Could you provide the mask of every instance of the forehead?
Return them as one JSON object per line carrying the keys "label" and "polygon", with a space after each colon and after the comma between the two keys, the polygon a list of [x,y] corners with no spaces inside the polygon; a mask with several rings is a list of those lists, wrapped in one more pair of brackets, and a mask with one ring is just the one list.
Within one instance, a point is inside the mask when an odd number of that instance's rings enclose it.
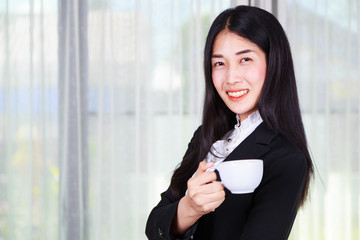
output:
{"label": "forehead", "polygon": [[234,51],[243,50],[240,48],[245,48],[262,51],[257,45],[248,39],[238,35],[238,34],[232,32],[227,30],[223,30],[216,36],[213,47],[213,51],[221,50],[225,48],[228,49],[233,49]]}

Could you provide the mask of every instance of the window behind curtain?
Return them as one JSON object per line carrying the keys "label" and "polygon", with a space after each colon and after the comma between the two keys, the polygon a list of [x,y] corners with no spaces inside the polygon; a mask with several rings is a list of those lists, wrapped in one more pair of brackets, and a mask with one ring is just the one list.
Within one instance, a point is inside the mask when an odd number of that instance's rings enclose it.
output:
{"label": "window behind curtain", "polygon": [[305,126],[311,152],[316,165],[316,172],[315,181],[312,186],[311,199],[296,221],[293,233],[293,239],[359,239],[360,209],[360,190],[358,185],[360,178],[359,172],[360,168],[359,147],[360,140],[359,123],[359,88],[360,80],[359,63],[360,43],[359,39],[360,29],[360,5],[358,1],[337,1],[333,0],[323,1],[309,1],[287,0],[287,18],[286,27],[293,53],[299,93]]}
{"label": "window behind curtain", "polygon": [[167,185],[172,171],[181,159],[190,136],[199,123],[203,93],[202,70],[202,46],[211,19],[221,10],[229,6],[229,1],[78,1],[7,0],[0,3],[0,37],[2,41],[0,59],[0,157],[0,239],[143,239],[145,223],[149,208],[157,202],[159,194]]}
{"label": "window behind curtain", "polygon": [[31,239],[55,239],[58,234],[59,175],[58,160],[58,100],[57,29],[58,18],[56,1],[13,1],[5,0],[0,2],[0,144],[0,239]]}
{"label": "window behind curtain", "polygon": [[354,0],[280,1],[164,0],[160,1],[146,0],[129,1],[103,0],[74,1],[60,0],[3,0],[0,6],[0,239],[144,239],[145,222],[150,211],[160,199],[160,193],[167,188],[173,170],[180,161],[193,132],[200,123],[203,94],[202,56],[205,37],[212,19],[227,7],[242,3],[259,6],[277,14],[287,33],[292,48],[304,121],[311,151],[317,168],[310,201],[304,209],[300,211],[290,239],[359,239],[360,192],[357,186],[359,175],[359,66],[360,4]]}

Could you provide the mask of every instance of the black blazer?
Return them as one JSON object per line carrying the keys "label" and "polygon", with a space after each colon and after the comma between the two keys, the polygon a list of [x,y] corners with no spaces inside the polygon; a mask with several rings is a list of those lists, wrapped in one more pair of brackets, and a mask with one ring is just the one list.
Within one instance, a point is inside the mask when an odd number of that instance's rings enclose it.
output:
{"label": "black blazer", "polygon": [[[264,171],[261,183],[253,193],[245,194],[233,194],[225,188],[225,201],[213,212],[202,216],[180,239],[192,239],[217,240],[251,240],[278,240],[287,239],[294,221],[297,211],[306,176],[306,158],[300,148],[288,139],[275,133],[263,123],[258,126],[254,132],[235,148],[225,161],[244,159],[262,159],[264,164]],[[180,201],[174,201],[170,188],[161,195],[161,200],[151,212],[146,225],[146,234],[149,239],[178,239],[170,234],[170,226]],[[200,127],[195,133],[189,145],[187,155],[198,142]]]}

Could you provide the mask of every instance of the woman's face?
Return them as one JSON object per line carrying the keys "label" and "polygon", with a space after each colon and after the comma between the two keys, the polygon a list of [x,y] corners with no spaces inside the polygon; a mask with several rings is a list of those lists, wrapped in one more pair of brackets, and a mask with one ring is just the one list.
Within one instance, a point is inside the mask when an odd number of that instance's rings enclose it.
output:
{"label": "woman's face", "polygon": [[245,119],[253,112],[257,110],[257,104],[265,79],[267,66],[265,53],[255,44],[249,41],[249,40],[227,30],[223,30],[216,36],[213,48],[212,63],[212,77],[213,83],[218,93],[228,108],[233,112],[239,115],[241,121]]}

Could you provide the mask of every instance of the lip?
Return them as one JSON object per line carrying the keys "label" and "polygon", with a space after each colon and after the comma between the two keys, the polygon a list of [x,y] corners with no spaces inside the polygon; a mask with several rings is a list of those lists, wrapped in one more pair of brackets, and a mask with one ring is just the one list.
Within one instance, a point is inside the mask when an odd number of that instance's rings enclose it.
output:
{"label": "lip", "polygon": [[[235,90],[226,90],[226,93],[228,97],[231,101],[239,101],[243,99],[249,92],[249,89],[237,89]],[[242,91],[246,91],[248,92],[238,97],[234,96],[231,96],[227,93],[231,92],[233,93],[237,92],[240,92]]]}

